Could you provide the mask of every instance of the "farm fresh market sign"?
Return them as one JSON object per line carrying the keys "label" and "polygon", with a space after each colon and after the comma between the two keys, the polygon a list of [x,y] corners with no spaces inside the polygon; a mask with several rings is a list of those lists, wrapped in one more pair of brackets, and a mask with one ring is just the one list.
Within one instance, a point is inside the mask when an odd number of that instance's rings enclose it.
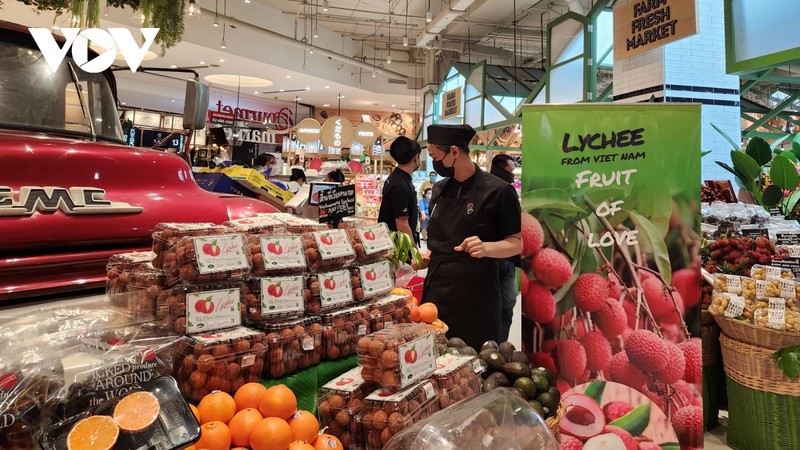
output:
{"label": "farm fresh market sign", "polygon": [[614,60],[618,61],[648,51],[658,48],[668,43],[696,34],[697,28],[696,0],[632,0],[618,6],[614,9]]}

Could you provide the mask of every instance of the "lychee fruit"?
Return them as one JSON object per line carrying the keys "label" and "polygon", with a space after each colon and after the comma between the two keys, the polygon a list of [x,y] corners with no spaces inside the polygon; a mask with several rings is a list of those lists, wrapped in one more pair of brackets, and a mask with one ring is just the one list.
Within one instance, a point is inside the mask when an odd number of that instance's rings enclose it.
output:
{"label": "lychee fruit", "polygon": [[603,411],[606,418],[607,422],[611,422],[625,415],[634,409],[630,403],[623,401],[613,401],[603,406]]}
{"label": "lychee fruit", "polygon": [[521,271],[520,280],[520,289],[522,297],[525,298],[527,295],[529,284],[529,279],[525,271],[523,270]]}
{"label": "lychee fruit", "polygon": [[683,380],[679,380],[679,381],[673,384],[673,386],[677,392],[681,394],[688,402],[692,406],[698,406],[702,407],[702,396],[699,391],[697,387],[693,384],[688,383]]}
{"label": "lychee fruit", "polygon": [[629,361],[627,354],[623,351],[612,356],[609,367],[609,371],[611,380],[631,387],[635,389],[639,389],[649,380],[649,376],[647,375]]}
{"label": "lychee fruit", "polygon": [[642,286],[645,298],[654,316],[663,316],[675,308],[668,290],[665,289],[663,283],[654,277],[643,281]]}
{"label": "lychee fruit", "polygon": [[638,450],[662,450],[662,447],[654,442],[650,441],[642,441],[638,443]]}
{"label": "lychee fruit", "polygon": [[652,272],[644,270],[640,270],[636,272],[639,276],[641,281],[643,282],[650,279],[656,279],[655,275]]}
{"label": "lychee fruit", "polygon": [[567,435],[563,435],[561,438],[561,442],[560,449],[563,450],[583,450],[583,442],[571,436]]}
{"label": "lychee fruit", "polygon": [[667,350],[665,341],[651,331],[642,329],[632,331],[625,344],[625,348],[629,361],[644,372],[652,374],[657,372],[664,368],[667,362],[665,355]]}
{"label": "lychee fruit", "polygon": [[601,433],[606,425],[605,418],[601,409],[595,400],[587,395],[574,393],[563,398],[561,402],[566,411],[559,423],[559,429],[564,435],[568,435],[584,441]]}
{"label": "lychee fruit", "polygon": [[672,424],[678,438],[679,443],[683,446],[701,447],[703,444],[703,411],[701,407],[695,406],[687,406],[682,408],[672,415]]}
{"label": "lychee fruit", "polygon": [[591,314],[592,320],[597,327],[600,328],[605,336],[610,339],[619,335],[625,330],[627,324],[625,311],[619,301],[613,298],[607,298],[601,308]]}
{"label": "lychee fruit", "polygon": [[571,385],[562,378],[559,378],[556,382],[556,386],[559,391],[561,395],[565,395],[572,387]]}
{"label": "lychee fruit", "polygon": [[672,274],[672,279],[671,283],[681,295],[683,299],[685,308],[690,309],[697,305],[700,299],[700,271],[697,269],[687,268],[685,269],[679,269]]}
{"label": "lychee fruit", "polygon": [[[668,309],[665,313],[659,314],[653,313],[658,322],[665,324],[677,324],[682,321],[685,310],[684,303],[682,297],[678,291],[672,291],[672,298],[674,299],[677,306],[677,311],[674,306]],[[667,297],[668,301],[669,297]]]}
{"label": "lychee fruit", "polygon": [[544,234],[542,226],[534,216],[523,211],[521,218],[522,246],[522,256],[532,256],[541,250],[544,242]]}
{"label": "lychee fruit", "polygon": [[666,365],[659,371],[654,374],[654,378],[658,381],[664,384],[670,385],[675,383],[683,378],[685,369],[685,358],[681,349],[674,343],[668,341],[664,341],[667,351],[663,357],[666,361]]}
{"label": "lychee fruit", "polygon": [[[636,317],[636,307],[635,303],[627,299],[622,303],[625,314],[628,327],[632,329],[636,329],[637,318]],[[640,315],[644,315],[643,308],[640,312]],[[634,293],[634,298],[636,298],[635,295]]]}
{"label": "lychee fruit", "polygon": [[659,408],[666,415],[666,399],[662,396],[657,394],[652,391],[646,386],[643,386],[640,390],[643,394],[651,400],[652,404]]}
{"label": "lychee fruit", "polygon": [[593,312],[602,308],[608,296],[609,286],[608,280],[595,273],[585,273],[577,277],[572,287],[572,292],[576,306],[584,312]]}
{"label": "lychee fruit", "polygon": [[611,346],[605,336],[598,332],[590,332],[581,338],[580,343],[584,347],[586,355],[586,369],[592,372],[597,372],[602,371],[608,368],[612,355]]}
{"label": "lychee fruit", "polygon": [[583,374],[586,369],[587,356],[583,346],[577,340],[562,340],[558,342],[556,350],[558,370],[560,375],[567,380],[574,380]]}
{"label": "lychee fruit", "polygon": [[564,255],[553,249],[547,248],[543,248],[533,257],[532,264],[533,272],[537,280],[549,287],[558,288],[564,285],[571,278],[572,269],[568,260]]}
{"label": "lychee fruit", "polygon": [[584,445],[583,450],[619,450],[626,449],[625,442],[617,435],[613,433],[606,433],[590,438]]}
{"label": "lychee fruit", "polygon": [[553,339],[547,339],[542,343],[541,350],[542,352],[549,353],[547,354],[552,353],[555,349],[557,345],[558,341],[557,341]]}
{"label": "lychee fruit", "polygon": [[[638,444],[634,437],[627,431],[617,426],[607,425],[602,432],[607,433],[612,433],[616,435],[621,438],[624,444],[624,450],[634,450],[638,450]],[[621,447],[620,450],[623,450]]]}
{"label": "lychee fruit", "polygon": [[527,295],[523,297],[522,312],[532,320],[538,323],[545,323],[550,321],[554,318],[556,311],[555,299],[550,290],[538,281],[530,281],[528,285]]}
{"label": "lychee fruit", "polygon": [[615,273],[609,272],[607,279],[609,284],[608,287],[608,297],[615,299],[619,299],[621,295],[623,287],[622,283]]}
{"label": "lychee fruit", "polygon": [[542,367],[546,369],[555,376],[557,373],[557,369],[554,361],[550,354],[543,352],[536,352],[531,355],[530,358],[531,365],[535,367]]}
{"label": "lychee fruit", "polygon": [[685,359],[685,365],[684,380],[690,383],[697,383],[702,381],[702,357],[701,340],[697,338],[692,339],[678,344],[678,348],[682,349]]}

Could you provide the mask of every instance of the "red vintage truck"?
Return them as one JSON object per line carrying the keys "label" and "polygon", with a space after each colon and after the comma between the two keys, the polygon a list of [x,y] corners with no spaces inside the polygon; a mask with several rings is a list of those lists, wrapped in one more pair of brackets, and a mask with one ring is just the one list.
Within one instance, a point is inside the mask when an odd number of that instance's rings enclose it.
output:
{"label": "red vintage truck", "polygon": [[221,196],[201,189],[194,180],[189,165],[181,158],[161,151],[129,147],[124,144],[117,106],[115,78],[110,70],[98,74],[83,72],[68,54],[55,73],[51,71],[27,28],[0,20],[0,307],[3,300],[99,287],[105,282],[105,265],[109,256],[116,253],[151,249],[151,232],[159,222],[223,222],[230,219],[276,211],[273,207],[254,199],[235,196]]}

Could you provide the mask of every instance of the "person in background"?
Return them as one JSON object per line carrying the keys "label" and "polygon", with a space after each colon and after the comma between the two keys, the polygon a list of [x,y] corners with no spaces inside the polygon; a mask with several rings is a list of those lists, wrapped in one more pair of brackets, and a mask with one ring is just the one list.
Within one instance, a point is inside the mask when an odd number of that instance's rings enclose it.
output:
{"label": "person in background", "polygon": [[420,187],[420,199],[421,201],[423,195],[426,190],[427,189],[432,188],[433,185],[436,181],[437,175],[435,171],[431,171],[429,174],[429,178],[424,181],[423,182]]}
{"label": "person in background", "polygon": [[419,202],[420,220],[420,232],[422,240],[427,240],[427,232],[429,220],[429,206],[431,197],[432,189],[427,187],[423,192],[422,198]]}
{"label": "person in background", "polygon": [[302,169],[296,168],[292,168],[288,186],[288,190],[293,193],[297,193],[306,182],[306,177],[305,173]]}
{"label": "person in background", "polygon": [[469,144],[476,133],[470,125],[432,125],[427,128],[428,151],[437,174],[445,178],[434,185],[430,207],[428,241],[429,254],[424,255],[422,267],[429,265],[424,284],[422,302],[432,302],[437,306],[440,319],[449,326],[449,337],[460,336],[470,347],[479,348],[487,340],[499,341],[501,334],[501,307],[499,261],[521,254],[521,209],[516,192],[510,184],[482,170],[471,160]]}
{"label": "person in background", "polygon": [[276,159],[273,155],[266,153],[262,153],[257,156],[255,160],[253,169],[263,174],[267,178],[269,178],[273,168],[277,163]]}
{"label": "person in background", "polygon": [[[516,272],[516,267],[522,265],[519,256],[498,261],[500,281],[501,307],[501,318],[500,343],[508,340],[513,317],[513,312],[517,297]],[[513,172],[515,165],[511,156],[504,154],[498,154],[492,160],[490,173],[510,184],[514,183],[514,176]]]}
{"label": "person in background", "polygon": [[377,221],[386,223],[390,230],[406,233],[412,238],[415,243],[419,242],[416,233],[417,223],[419,216],[416,192],[412,180],[411,174],[420,167],[421,148],[418,143],[404,136],[400,136],[393,141],[390,147],[390,155],[397,162],[397,166],[385,181],[382,192],[382,200]]}
{"label": "person in background", "polygon": [[325,182],[329,182],[342,183],[346,180],[343,172],[339,169],[336,169],[329,172],[326,176],[324,180]]}

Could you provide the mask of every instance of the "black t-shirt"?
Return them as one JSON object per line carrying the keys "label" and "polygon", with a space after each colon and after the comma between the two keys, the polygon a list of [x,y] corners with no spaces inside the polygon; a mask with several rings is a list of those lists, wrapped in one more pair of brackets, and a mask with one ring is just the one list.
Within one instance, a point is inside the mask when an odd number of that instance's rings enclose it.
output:
{"label": "black t-shirt", "polygon": [[385,181],[382,192],[382,200],[379,212],[378,221],[386,223],[391,231],[397,231],[396,218],[408,217],[409,225],[412,231],[416,230],[418,219],[418,208],[416,192],[410,174],[399,168],[396,168]]}

